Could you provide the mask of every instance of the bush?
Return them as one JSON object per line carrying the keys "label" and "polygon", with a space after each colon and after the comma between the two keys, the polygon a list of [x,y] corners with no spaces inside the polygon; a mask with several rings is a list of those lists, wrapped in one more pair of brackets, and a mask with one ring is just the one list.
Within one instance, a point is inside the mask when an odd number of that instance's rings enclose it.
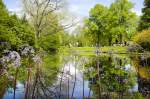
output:
{"label": "bush", "polygon": [[134,42],[140,45],[142,46],[140,47],[142,47],[146,50],[150,51],[150,28],[149,30],[145,30],[140,33],[137,34],[134,38]]}
{"label": "bush", "polygon": [[131,44],[133,45],[129,45],[129,47],[127,49],[128,52],[143,52],[143,48],[138,44]]}

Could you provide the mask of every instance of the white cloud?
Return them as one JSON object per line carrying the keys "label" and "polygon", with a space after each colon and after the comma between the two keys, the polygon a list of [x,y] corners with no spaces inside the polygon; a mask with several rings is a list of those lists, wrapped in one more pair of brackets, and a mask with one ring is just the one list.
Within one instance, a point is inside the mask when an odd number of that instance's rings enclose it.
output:
{"label": "white cloud", "polygon": [[143,15],[142,14],[142,12],[140,10],[136,9],[132,9],[133,13],[134,12],[139,16]]}
{"label": "white cloud", "polygon": [[7,8],[10,13],[14,14],[14,13],[18,15],[18,16],[22,16],[23,13],[21,5],[20,0],[4,0],[4,4],[5,3]]}

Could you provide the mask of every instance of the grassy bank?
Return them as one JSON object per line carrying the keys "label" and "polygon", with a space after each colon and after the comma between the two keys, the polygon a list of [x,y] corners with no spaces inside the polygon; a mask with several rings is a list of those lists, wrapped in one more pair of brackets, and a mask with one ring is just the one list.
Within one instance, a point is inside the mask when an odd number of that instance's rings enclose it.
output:
{"label": "grassy bank", "polygon": [[[65,54],[73,53],[76,54],[76,53],[82,55],[89,55],[87,56],[91,55],[95,55],[96,51],[96,48],[94,47],[73,47],[69,48],[65,47],[63,47],[60,49],[62,54],[62,52]],[[100,52],[105,53],[111,53],[112,52],[118,54],[123,54],[127,53],[127,49],[126,51],[127,47],[122,47],[118,46],[116,47],[108,46],[106,47],[101,47],[99,50]]]}
{"label": "grassy bank", "polygon": [[[119,46],[115,47],[110,46],[106,47],[102,47],[98,50],[103,53],[108,53],[113,51],[115,53],[126,53],[127,52],[126,48],[127,50],[127,47],[121,47]],[[73,47],[71,48],[65,48],[66,51],[71,50],[73,50],[83,52],[95,52],[96,48],[94,47]]]}
{"label": "grassy bank", "polygon": [[[95,55],[96,51],[96,48],[94,47],[73,47],[69,48],[65,47],[63,47],[59,50],[62,50],[59,52],[63,53],[62,52],[65,54],[73,53],[76,54],[76,53],[82,55]],[[128,54],[130,53],[128,52],[127,51],[127,47],[117,46],[105,46],[107,47],[103,47],[99,48],[99,51],[102,53],[106,53],[121,54]],[[139,55],[143,54],[143,53],[133,52],[129,54],[136,54],[137,55],[138,54]],[[146,54],[150,55],[150,52],[144,52],[145,55]]]}

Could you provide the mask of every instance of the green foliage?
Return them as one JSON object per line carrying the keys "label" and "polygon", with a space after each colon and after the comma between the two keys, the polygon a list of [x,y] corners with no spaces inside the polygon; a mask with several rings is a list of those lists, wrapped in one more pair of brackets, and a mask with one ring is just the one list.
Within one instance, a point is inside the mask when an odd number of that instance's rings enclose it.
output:
{"label": "green foliage", "polygon": [[64,33],[60,36],[62,37],[62,43],[61,41],[62,46],[69,46],[69,45],[71,38],[70,34],[66,33]]}
{"label": "green foliage", "polygon": [[144,30],[146,31],[142,31],[142,32],[137,34],[134,38],[134,42],[135,42],[140,45],[145,49],[150,51],[150,30]]}
{"label": "green foliage", "polygon": [[143,52],[143,48],[138,44],[131,44],[133,45],[129,45],[127,49],[128,52]]}
{"label": "green foliage", "polygon": [[[3,17],[1,16],[5,17],[3,16],[8,16],[8,13],[6,8],[3,2],[3,0],[0,0],[0,16]],[[2,20],[1,18],[0,20]]]}
{"label": "green foliage", "polygon": [[110,7],[111,16],[110,18],[112,26],[111,25],[112,29],[111,27],[112,34],[115,34],[115,39],[117,39],[120,43],[127,40],[130,40],[132,36],[136,31],[137,24],[138,20],[136,15],[133,11],[132,13],[133,4],[128,0],[116,0]]}
{"label": "green foliage", "polygon": [[0,26],[0,38],[1,42],[7,42],[12,46],[10,47],[14,50],[17,50],[19,47],[20,46],[23,44],[28,44],[32,46],[34,45],[34,34],[33,30],[29,24],[27,23],[22,23],[21,20],[14,16],[10,16],[7,18],[7,22],[5,19],[5,23],[1,23]]}
{"label": "green foliage", "polygon": [[90,16],[88,20],[86,20],[86,27],[87,27],[85,31],[86,33],[84,34],[89,35],[87,36],[92,38],[93,39],[89,39],[93,42],[94,42],[95,46],[97,44],[102,44],[102,46],[105,42],[104,39],[105,41],[104,37],[105,39],[105,34],[107,30],[107,24],[108,24],[107,20],[108,20],[107,18],[108,14],[108,10],[105,6],[98,4],[93,8],[92,8],[90,12]]}
{"label": "green foliage", "polygon": [[59,21],[58,18],[56,14],[53,13],[48,16],[46,17],[48,18],[47,21],[48,24],[47,25],[42,31],[38,41],[40,47],[44,50],[48,52],[57,52],[58,48],[60,47],[62,39],[61,41],[61,38],[62,34],[63,36],[64,30],[60,24],[59,25]]}
{"label": "green foliage", "polygon": [[144,30],[145,29],[149,29],[150,27],[150,20],[149,22],[150,18],[150,0],[145,0],[144,3],[144,8],[142,10],[143,15],[141,17],[140,23],[138,29],[140,31]]}
{"label": "green foliage", "polygon": [[82,43],[84,43],[80,41],[84,39],[82,38],[80,38],[79,35],[75,35],[66,33],[62,33],[61,37],[62,39],[61,45],[63,46],[70,47],[78,47],[82,46]]}
{"label": "green foliage", "polygon": [[5,89],[7,85],[8,81],[7,76],[5,75],[1,75],[0,80],[0,91],[1,89],[0,93],[0,97],[3,97],[4,92],[5,94],[6,89]]}
{"label": "green foliage", "polygon": [[[65,33],[63,28],[60,24],[56,13],[52,13],[47,15],[42,21],[40,28],[36,29],[34,27],[35,24],[32,24],[32,26],[29,24],[25,14],[21,19],[19,18],[15,15],[9,15],[9,14],[5,6],[1,0],[0,3],[0,46],[1,44],[0,49],[1,52],[6,49],[13,50],[18,50],[18,48],[22,45],[27,44],[36,48],[41,48],[46,51],[49,52],[51,51],[56,52],[65,39],[66,38],[61,39]],[[37,34],[36,31],[40,32],[40,34],[38,38],[35,38]],[[31,18],[31,22],[33,22],[32,20]],[[10,47],[8,46],[9,44],[10,46]]]}
{"label": "green foliage", "polygon": [[[92,46],[94,42],[93,38],[91,37],[94,37],[90,35],[92,35],[88,28],[85,26],[79,26],[75,29],[76,33],[75,31],[76,35],[75,37],[76,39],[77,43],[78,41],[78,47]],[[87,21],[86,19],[85,22]]]}
{"label": "green foliage", "polygon": [[134,92],[133,97],[133,99],[144,99],[144,98],[141,93],[138,92]]}
{"label": "green foliage", "polygon": [[41,37],[39,43],[41,48],[44,48],[42,49],[49,52],[53,52],[57,51],[60,45],[60,38],[58,34],[52,34],[50,35]]}
{"label": "green foliage", "polygon": [[[18,50],[19,47],[23,44],[28,44],[32,46],[34,46],[34,32],[30,25],[26,22],[25,22],[21,19],[17,18],[17,16],[15,15],[9,15],[9,14],[6,9],[5,6],[1,0],[0,3],[0,9],[1,7],[0,12],[0,42],[2,43],[7,42],[11,47],[12,48],[8,48],[12,50]],[[0,50],[1,51],[5,49],[9,49],[7,48],[7,46],[3,47],[1,47]]]}
{"label": "green foliage", "polygon": [[135,13],[132,12],[133,5],[130,1],[126,0],[117,0],[113,3],[112,3],[110,7],[108,8],[100,4],[95,5],[95,7],[90,10],[89,17],[85,22],[85,25],[83,29],[85,37],[93,43],[92,45],[96,45],[99,44],[103,46],[106,45],[112,45],[116,40],[120,42],[121,43],[124,41],[130,40],[133,35],[136,31],[137,23],[138,19]]}
{"label": "green foliage", "polygon": [[[87,70],[86,76],[90,81],[91,82],[90,85],[94,95],[98,94],[98,89],[95,90],[95,87],[93,90],[93,87],[97,85],[97,87],[100,86],[103,91],[108,92],[112,92],[118,94],[118,92],[124,92],[122,93],[126,94],[126,92],[136,84],[135,79],[134,80],[135,75],[131,70],[127,71],[124,69],[122,69],[126,67],[123,67],[129,63],[129,61],[125,61],[124,62],[125,58],[117,57],[116,56],[114,57],[107,55],[101,55],[96,58],[92,58],[88,64],[85,64],[85,71]],[[100,81],[98,81],[99,79],[98,72],[100,76]],[[88,69],[90,67],[93,69]],[[98,69],[99,66],[99,71]],[[98,85],[99,83],[100,85]],[[95,80],[92,80],[93,79]]]}

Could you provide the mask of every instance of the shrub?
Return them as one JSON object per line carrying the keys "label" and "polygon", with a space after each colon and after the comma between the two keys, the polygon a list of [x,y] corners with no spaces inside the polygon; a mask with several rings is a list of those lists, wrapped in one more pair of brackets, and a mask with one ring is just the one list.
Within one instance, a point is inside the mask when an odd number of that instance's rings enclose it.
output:
{"label": "shrub", "polygon": [[150,51],[150,28],[149,30],[145,30],[140,33],[139,33],[135,36],[133,40],[135,40],[133,41],[140,45],[142,46],[140,47],[142,47],[146,50]]}
{"label": "shrub", "polygon": [[130,52],[143,52],[143,48],[138,44],[132,44],[128,46],[127,51]]}

